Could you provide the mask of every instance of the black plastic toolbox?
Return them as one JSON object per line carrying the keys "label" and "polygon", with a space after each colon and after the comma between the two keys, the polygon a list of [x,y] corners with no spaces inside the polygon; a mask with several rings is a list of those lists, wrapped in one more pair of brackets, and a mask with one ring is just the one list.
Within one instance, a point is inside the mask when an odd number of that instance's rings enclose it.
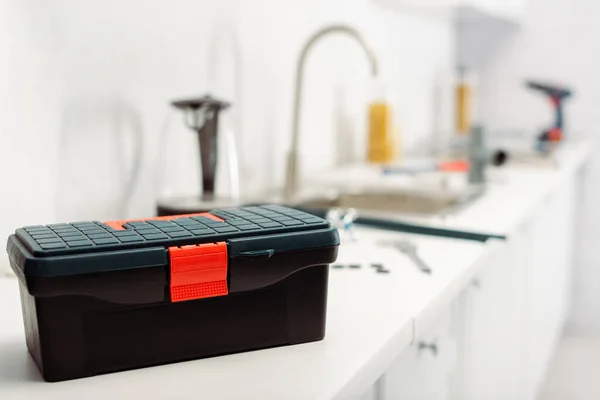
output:
{"label": "black plastic toolbox", "polygon": [[276,346],[322,340],[325,334],[328,265],[336,259],[339,240],[337,232],[325,220],[303,212],[274,205],[217,210],[201,214],[154,218],[133,221],[85,222],[20,228],[8,238],[7,248],[11,265],[20,280],[21,297],[27,346],[46,381],[58,381],[129,369]]}

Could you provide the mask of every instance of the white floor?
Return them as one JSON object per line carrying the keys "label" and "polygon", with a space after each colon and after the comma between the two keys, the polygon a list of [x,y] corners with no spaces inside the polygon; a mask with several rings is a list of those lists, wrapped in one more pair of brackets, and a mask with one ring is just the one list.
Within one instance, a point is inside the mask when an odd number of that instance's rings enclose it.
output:
{"label": "white floor", "polygon": [[561,341],[547,375],[545,385],[540,394],[539,400],[600,400],[600,337],[580,337],[566,336]]}

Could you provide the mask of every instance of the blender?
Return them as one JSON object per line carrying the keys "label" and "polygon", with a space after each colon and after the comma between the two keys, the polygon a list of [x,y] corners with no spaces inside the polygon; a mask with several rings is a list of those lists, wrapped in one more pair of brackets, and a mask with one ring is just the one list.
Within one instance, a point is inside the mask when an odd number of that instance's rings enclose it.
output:
{"label": "blender", "polygon": [[[237,155],[233,134],[229,132],[219,133],[222,124],[221,113],[231,107],[230,103],[208,95],[201,97],[178,100],[171,103],[177,113],[183,115],[183,125],[180,121],[175,125],[174,134],[170,131],[161,145],[161,152],[165,158],[162,164],[163,185],[157,206],[157,216],[186,214],[204,212],[212,209],[232,207],[239,205],[239,201],[235,195],[238,191],[237,172]],[[229,188],[224,187],[222,177],[229,176]],[[228,193],[223,195],[224,188]]]}

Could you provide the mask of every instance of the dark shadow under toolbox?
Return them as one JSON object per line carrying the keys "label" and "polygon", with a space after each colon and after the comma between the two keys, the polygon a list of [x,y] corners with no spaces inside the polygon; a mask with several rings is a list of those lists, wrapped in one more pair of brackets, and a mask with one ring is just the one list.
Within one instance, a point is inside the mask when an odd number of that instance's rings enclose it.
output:
{"label": "dark shadow under toolbox", "polygon": [[134,221],[86,222],[20,228],[8,239],[7,248],[11,265],[20,280],[21,298],[27,346],[46,381],[58,381],[142,367],[263,348],[321,340],[325,335],[328,265],[336,259],[339,242],[337,231],[325,220],[301,211],[275,205],[218,210],[201,214],[143,219]]}

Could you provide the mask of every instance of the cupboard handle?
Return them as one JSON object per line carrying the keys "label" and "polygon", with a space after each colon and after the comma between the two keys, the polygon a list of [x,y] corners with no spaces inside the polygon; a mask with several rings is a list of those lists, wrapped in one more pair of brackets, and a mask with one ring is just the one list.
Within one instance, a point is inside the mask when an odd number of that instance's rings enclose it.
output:
{"label": "cupboard handle", "polygon": [[438,347],[436,343],[433,343],[419,342],[418,347],[419,351],[422,351],[427,349],[430,350],[433,356],[437,356],[438,352]]}

